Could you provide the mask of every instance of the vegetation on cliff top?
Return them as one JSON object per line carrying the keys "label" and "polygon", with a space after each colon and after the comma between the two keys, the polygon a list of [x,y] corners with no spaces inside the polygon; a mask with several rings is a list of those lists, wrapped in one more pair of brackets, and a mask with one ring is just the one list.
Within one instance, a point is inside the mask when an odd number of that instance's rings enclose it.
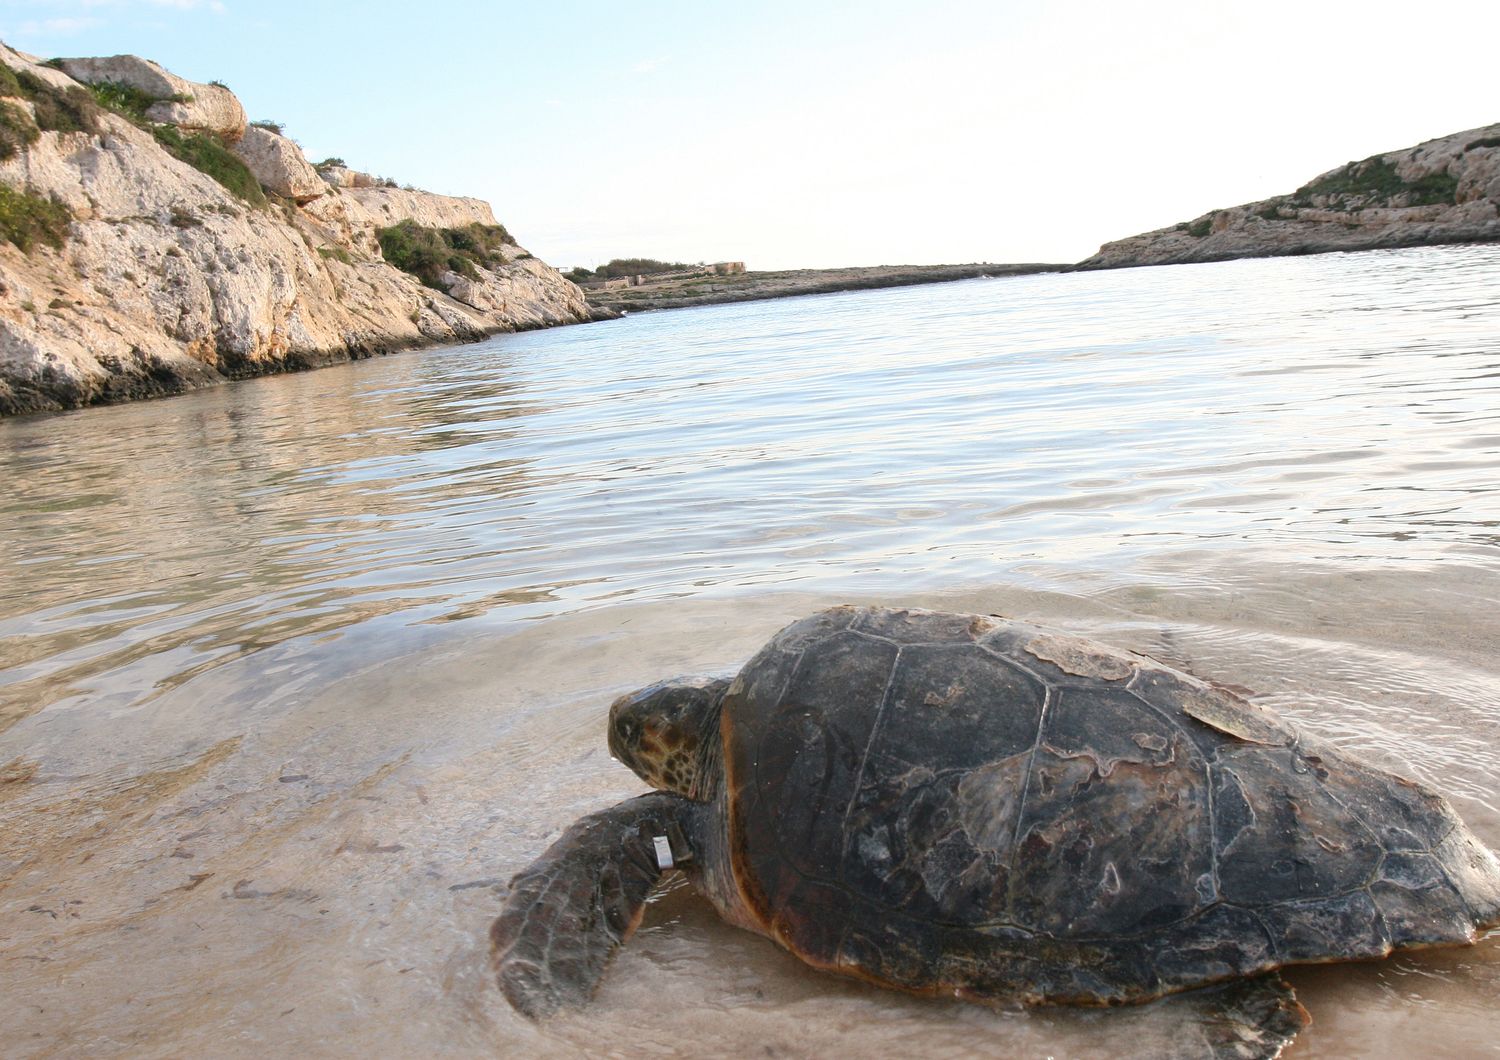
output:
{"label": "vegetation on cliff top", "polygon": [[474,223],[457,228],[438,228],[421,226],[408,219],[376,231],[385,261],[417,277],[427,286],[443,290],[441,278],[445,272],[451,271],[472,279],[478,277],[477,267],[504,263],[502,246],[516,244],[503,225],[486,225]]}
{"label": "vegetation on cliff top", "polygon": [[16,71],[0,63],[0,96],[10,100],[21,100],[32,105],[29,109],[10,101],[0,107],[0,160],[11,157],[24,147],[37,141],[41,131],[73,132],[78,131],[97,132],[97,108],[86,91],[76,86],[64,90],[56,88],[28,71]]}
{"label": "vegetation on cliff top", "polygon": [[[88,87],[98,104],[116,112],[143,127],[147,126],[146,110],[159,100],[137,87],[119,82],[99,82]],[[187,98],[178,96],[171,100],[185,102]]]}
{"label": "vegetation on cliff top", "polygon": [[[1457,201],[1458,180],[1446,170],[1427,174],[1415,180],[1408,181],[1400,176],[1395,165],[1382,156],[1376,156],[1357,162],[1352,162],[1303,186],[1290,195],[1267,201],[1254,213],[1265,220],[1284,219],[1281,212],[1283,205],[1294,208],[1319,208],[1349,212],[1357,212],[1368,208],[1452,205]],[[1213,215],[1208,215],[1191,222],[1179,223],[1175,228],[1201,240],[1212,232]],[[1489,146],[1483,141],[1474,141],[1466,150],[1477,146]]]}
{"label": "vegetation on cliff top", "polygon": [[175,157],[213,178],[238,197],[256,206],[265,205],[267,200],[259,182],[241,160],[231,152],[218,137],[202,132],[185,134],[174,125],[152,125],[151,131],[160,145]]}
{"label": "vegetation on cliff top", "polygon": [[1290,198],[1294,206],[1312,206],[1315,196],[1327,200],[1330,209],[1359,210],[1367,207],[1396,206],[1448,205],[1456,203],[1457,179],[1445,171],[1429,174],[1414,181],[1407,181],[1399,175],[1394,165],[1379,155],[1359,162],[1353,162],[1298,189]]}
{"label": "vegetation on cliff top", "polygon": [[[117,82],[100,82],[89,86],[92,102],[123,117],[149,132],[168,153],[213,178],[238,197],[256,206],[264,206],[267,200],[259,183],[244,163],[215,135],[204,132],[187,133],[172,125],[153,122],[145,114],[153,104],[164,101],[132,86]],[[188,97],[172,96],[165,101],[186,102]]]}
{"label": "vegetation on cliff top", "polygon": [[[23,109],[8,101],[0,105],[0,160],[13,156],[18,150],[37,141],[41,131],[97,133],[100,129],[99,116],[103,109],[117,114],[152,133],[159,144],[169,153],[218,181],[235,195],[257,206],[267,202],[258,180],[218,137],[203,132],[185,133],[174,126],[151,122],[145,115],[151,105],[162,101],[135,87],[116,82],[103,82],[84,88],[75,85],[59,89],[26,70],[17,71],[0,62],[0,97],[16,97],[32,104],[34,120]],[[187,98],[174,95],[169,101],[185,102]]]}

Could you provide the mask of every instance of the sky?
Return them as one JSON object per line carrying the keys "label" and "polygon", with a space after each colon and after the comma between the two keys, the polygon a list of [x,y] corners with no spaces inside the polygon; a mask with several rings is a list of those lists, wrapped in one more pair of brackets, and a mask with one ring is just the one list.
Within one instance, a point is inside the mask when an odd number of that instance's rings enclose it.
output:
{"label": "sky", "polygon": [[519,241],[554,266],[594,265],[618,256],[690,261],[744,260],[751,269],[868,265],[1081,260],[1105,241],[1191,219],[1211,209],[1282,194],[1345,162],[1500,120],[1493,42],[1500,38],[1500,3],[1457,0],[1425,8],[1408,3],[1028,0],[869,2],[443,2],[280,0],[0,0],[0,40],[41,57],[140,54],[193,81],[222,80],[238,93],[251,119],[280,121],[313,161],[337,155],[356,168],[437,192],[484,197]]}

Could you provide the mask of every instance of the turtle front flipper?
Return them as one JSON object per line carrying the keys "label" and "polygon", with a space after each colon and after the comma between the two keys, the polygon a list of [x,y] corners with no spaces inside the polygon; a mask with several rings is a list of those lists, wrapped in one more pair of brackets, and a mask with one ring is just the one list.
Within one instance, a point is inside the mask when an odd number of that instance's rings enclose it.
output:
{"label": "turtle front flipper", "polygon": [[647,896],[668,866],[689,857],[695,804],[682,796],[661,792],[644,795],[581,819],[513,880],[501,914],[491,927],[492,961],[503,992],[513,1007],[530,1018],[543,1018],[560,1007],[581,1005],[591,997],[613,952],[628,939],[640,922]]}

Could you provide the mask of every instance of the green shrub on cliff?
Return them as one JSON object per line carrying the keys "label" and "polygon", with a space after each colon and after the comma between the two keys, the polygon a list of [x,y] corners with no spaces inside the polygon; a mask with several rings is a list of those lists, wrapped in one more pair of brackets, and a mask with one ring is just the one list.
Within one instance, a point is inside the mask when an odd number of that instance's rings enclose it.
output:
{"label": "green shrub on cliff", "polygon": [[88,92],[79,86],[71,86],[65,89],[56,88],[27,71],[21,71],[17,76],[26,97],[33,103],[37,124],[43,131],[97,133],[99,109]]}
{"label": "green shrub on cliff", "polygon": [[238,197],[257,206],[264,206],[267,201],[260,184],[241,160],[237,157],[216,137],[207,133],[185,134],[174,125],[152,125],[151,130],[158,143],[171,154],[214,179]]}
{"label": "green shrub on cliff", "polygon": [[443,229],[444,238],[448,245],[485,263],[502,259],[501,247],[508,245],[515,246],[516,242],[503,225],[484,225],[476,222],[457,228]]}
{"label": "green shrub on cliff", "polygon": [[134,86],[118,82],[105,81],[90,85],[89,90],[98,104],[142,125],[146,122],[146,112],[149,107],[158,101],[156,97]]}
{"label": "green shrub on cliff", "polygon": [[84,131],[92,133],[98,131],[98,107],[88,92],[79,86],[71,86],[65,89],[53,86],[27,70],[16,71],[0,62],[0,97],[19,98],[31,103],[35,117],[34,124],[39,130],[66,132]]}
{"label": "green shrub on cliff", "polygon": [[383,255],[388,263],[415,276],[428,286],[441,289],[439,278],[449,267],[450,250],[442,239],[437,229],[419,226],[409,220],[404,220],[396,225],[379,229],[377,235]]}
{"label": "green shrub on cliff", "polygon": [[73,216],[64,204],[54,199],[45,199],[0,183],[0,236],[26,253],[38,242],[61,248]]}
{"label": "green shrub on cliff", "polygon": [[25,109],[17,104],[0,100],[0,161],[14,156],[20,149],[36,141],[40,135],[40,130]]}
{"label": "green shrub on cliff", "polygon": [[378,230],[377,235],[383,255],[388,263],[417,277],[427,286],[442,290],[441,277],[448,270],[470,278],[478,278],[477,267],[504,263],[502,246],[515,244],[503,225],[485,225],[474,223],[456,228],[438,228],[421,226],[408,219],[396,225]]}
{"label": "green shrub on cliff", "polygon": [[1348,210],[1402,204],[1410,206],[1452,204],[1456,202],[1457,179],[1445,171],[1430,174],[1409,183],[1399,175],[1394,165],[1377,156],[1360,162],[1353,162],[1330,174],[1301,187],[1294,193],[1293,202],[1299,206],[1311,206],[1314,196],[1325,198],[1330,208]]}
{"label": "green shrub on cliff", "polygon": [[1420,205],[1457,204],[1458,179],[1446,171],[1426,175],[1414,182],[1408,182],[1408,202],[1412,205]]}
{"label": "green shrub on cliff", "polygon": [[[64,90],[54,87],[28,71],[16,71],[0,62],[0,143],[0,160],[11,158],[24,148],[36,142],[43,130],[64,132],[97,130],[97,108],[84,90],[75,87]],[[32,104],[29,111],[20,101]]]}
{"label": "green shrub on cliff", "polygon": [[56,87],[27,70],[15,70],[0,62],[0,97],[20,98],[32,103],[36,116],[36,123],[41,129],[66,132],[73,131],[97,131],[97,108],[87,91],[77,85],[64,88]]}
{"label": "green shrub on cliff", "polygon": [[89,92],[100,107],[114,112],[141,127],[149,129],[152,123],[147,116],[147,110],[157,102],[192,103],[192,96],[180,94],[158,97],[123,82],[104,81],[87,86]]}
{"label": "green shrub on cliff", "polygon": [[241,199],[258,206],[265,205],[266,199],[259,183],[240,159],[232,153],[218,136],[204,132],[186,133],[173,125],[153,122],[147,116],[147,110],[157,102],[189,102],[191,97],[179,95],[159,98],[127,84],[105,81],[90,86],[87,93],[80,92],[93,107],[95,130],[99,108],[116,113],[149,132],[167,152],[213,178]]}
{"label": "green shrub on cliff", "polygon": [[684,263],[673,263],[644,258],[616,258],[592,270],[592,277],[600,280],[633,275],[648,275],[689,270],[695,267]]}

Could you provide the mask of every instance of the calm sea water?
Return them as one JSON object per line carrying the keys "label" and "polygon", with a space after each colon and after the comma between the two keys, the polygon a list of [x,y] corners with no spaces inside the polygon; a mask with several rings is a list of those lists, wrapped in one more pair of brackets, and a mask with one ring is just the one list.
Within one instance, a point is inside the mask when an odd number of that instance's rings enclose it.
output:
{"label": "calm sea water", "polygon": [[[28,934],[0,947],[0,968],[33,990],[34,1006],[0,1019],[0,1046],[84,1050],[263,1049],[337,1032],[377,1050],[589,1050],[652,1007],[647,1053],[770,1043],[794,1056],[862,1029],[871,1055],[976,1047],[1101,1056],[1124,1023],[926,1006],[814,976],[671,895],[617,966],[595,1012],[557,1030],[520,1025],[489,996],[477,942],[499,885],[574,816],[638,789],[604,753],[599,724],[610,695],[673,670],[732,669],[781,623],[828,601],[877,600],[994,610],[1066,625],[1245,687],[1329,737],[1439,785],[1492,846],[1500,840],[1500,248],[1447,248],[993,280],[656,313],[229,386],[163,401],[0,423],[0,817],[0,902],[29,914]],[[1308,1056],[1358,1050],[1427,1005],[1445,1012],[1454,1048],[1497,1051],[1492,999],[1500,965],[1493,943],[1435,963],[1298,974],[1325,1037],[1309,1032]],[[144,966],[163,984],[147,1016],[128,970]],[[288,971],[310,962],[335,970],[315,985]]]}

